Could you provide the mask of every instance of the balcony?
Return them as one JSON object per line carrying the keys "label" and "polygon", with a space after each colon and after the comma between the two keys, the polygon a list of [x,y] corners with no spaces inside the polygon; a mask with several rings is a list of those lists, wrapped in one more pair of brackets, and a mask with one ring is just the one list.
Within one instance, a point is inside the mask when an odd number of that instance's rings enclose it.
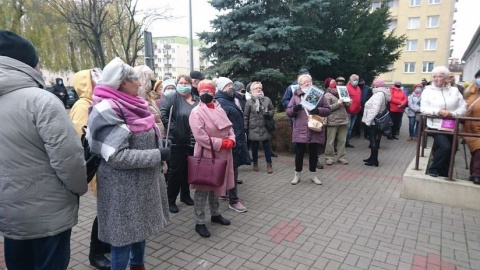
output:
{"label": "balcony", "polygon": [[171,55],[169,54],[164,54],[164,58],[170,59],[171,57]]}
{"label": "balcony", "polygon": [[165,66],[163,67],[167,68],[171,68],[172,66],[172,64],[167,63],[163,65]]}
{"label": "balcony", "polygon": [[164,49],[171,49],[171,45],[169,44],[165,44],[164,47]]}
{"label": "balcony", "polygon": [[165,76],[167,76],[171,77],[172,75],[172,73],[168,72],[163,75]]}
{"label": "balcony", "polygon": [[200,69],[202,70],[206,68],[205,67],[204,65],[200,65]]}

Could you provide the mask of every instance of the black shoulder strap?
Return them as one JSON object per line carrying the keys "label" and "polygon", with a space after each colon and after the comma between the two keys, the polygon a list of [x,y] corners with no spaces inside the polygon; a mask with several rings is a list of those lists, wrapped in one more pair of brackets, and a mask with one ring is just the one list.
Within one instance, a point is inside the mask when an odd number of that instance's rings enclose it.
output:
{"label": "black shoulder strap", "polygon": [[126,119],[123,111],[121,108],[121,107],[118,103],[118,102],[112,99],[112,100],[117,106],[120,112],[122,120],[123,120],[126,125],[127,125]]}

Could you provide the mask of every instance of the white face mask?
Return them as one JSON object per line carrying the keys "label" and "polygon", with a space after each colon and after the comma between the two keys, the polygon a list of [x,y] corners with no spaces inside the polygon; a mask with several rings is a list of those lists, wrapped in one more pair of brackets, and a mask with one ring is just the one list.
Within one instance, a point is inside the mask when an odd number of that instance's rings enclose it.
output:
{"label": "white face mask", "polygon": [[163,94],[166,96],[171,96],[175,94],[176,90],[168,90]]}

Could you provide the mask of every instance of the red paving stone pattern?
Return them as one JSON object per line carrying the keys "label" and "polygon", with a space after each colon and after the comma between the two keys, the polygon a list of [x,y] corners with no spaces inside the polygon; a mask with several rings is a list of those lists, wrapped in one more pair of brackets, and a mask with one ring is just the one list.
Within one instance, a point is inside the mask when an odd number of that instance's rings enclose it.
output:
{"label": "red paving stone pattern", "polygon": [[271,241],[278,244],[284,240],[291,242],[294,242],[300,234],[304,231],[305,227],[301,225],[300,226],[301,222],[297,220],[293,220],[289,222],[285,221],[281,221],[269,231],[268,230],[267,235],[272,237]]}
{"label": "red paving stone pattern", "polygon": [[430,253],[428,253],[427,257],[415,254],[417,255],[414,256],[412,270],[426,270],[424,269],[431,270],[455,270],[456,266],[453,264],[445,262],[442,262],[440,256],[436,254]]}

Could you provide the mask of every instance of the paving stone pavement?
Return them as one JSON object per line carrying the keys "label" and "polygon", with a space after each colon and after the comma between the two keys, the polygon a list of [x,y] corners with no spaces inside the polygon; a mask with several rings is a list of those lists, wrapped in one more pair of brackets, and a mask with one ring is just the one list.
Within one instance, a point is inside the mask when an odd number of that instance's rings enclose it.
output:
{"label": "paving stone pavement", "polygon": [[[228,209],[228,202],[221,201],[220,212],[233,223],[229,226],[206,223],[213,237],[206,239],[200,237],[194,230],[193,208],[182,203],[178,204],[180,212],[173,215],[169,226],[161,233],[147,240],[146,257],[146,269],[404,269],[480,269],[480,211],[459,208],[438,204],[400,198],[403,172],[414,157],[415,143],[406,141],[406,120],[399,141],[382,140],[379,157],[381,165],[377,168],[364,166],[362,160],[369,155],[368,142],[362,138],[351,139],[355,149],[347,148],[348,165],[334,164],[316,172],[324,185],[318,186],[307,179],[309,168],[305,166],[301,182],[295,186],[290,184],[294,171],[294,155],[285,154],[273,159],[274,174],[267,174],[264,160],[260,161],[260,172],[253,172],[249,166],[240,167],[240,178],[245,183],[239,186],[239,196],[248,209],[247,213],[238,213]],[[88,262],[88,256],[91,226],[96,213],[96,202],[92,193],[82,197],[78,225],[74,227],[71,242],[72,253],[69,269],[93,269]],[[0,256],[0,269],[4,258]]]}

